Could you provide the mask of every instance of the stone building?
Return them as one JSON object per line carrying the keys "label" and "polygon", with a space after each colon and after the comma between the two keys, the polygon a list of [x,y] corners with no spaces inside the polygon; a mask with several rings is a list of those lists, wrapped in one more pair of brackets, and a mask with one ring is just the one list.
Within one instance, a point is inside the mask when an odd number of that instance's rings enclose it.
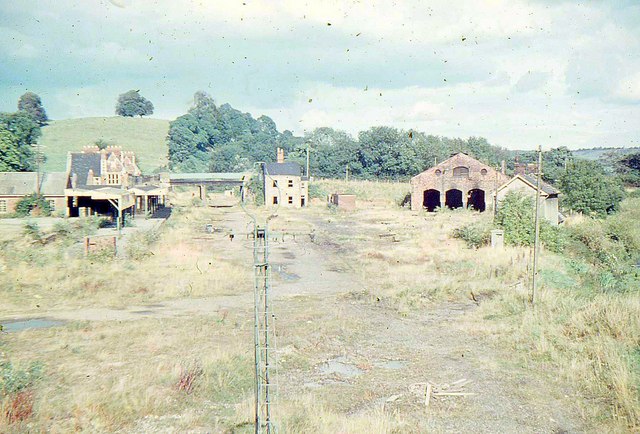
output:
{"label": "stone building", "polygon": [[[39,191],[48,202],[52,212],[60,211],[64,211],[66,207],[65,196],[64,192],[66,180],[66,172],[41,173],[39,178],[37,172],[0,172],[0,214],[9,214],[15,212],[15,208],[18,202],[27,195],[33,194]],[[39,188],[36,184],[40,182]]]}
{"label": "stone building", "polygon": [[[547,183],[542,182],[540,187],[540,197],[541,201],[540,216],[544,218],[554,225],[557,225],[562,222],[564,218],[559,212],[559,191]],[[497,202],[499,207],[500,203],[509,192],[517,192],[521,194],[535,198],[537,190],[537,180],[536,176],[529,174],[518,174],[497,189]]]}
{"label": "stone building", "polygon": [[425,209],[432,212],[437,208],[445,206],[451,209],[460,208],[471,208],[482,212],[486,209],[493,209],[495,194],[499,186],[505,183],[509,178],[503,173],[463,153],[459,153],[415,176],[411,180],[411,210]]}
{"label": "stone building", "polygon": [[264,197],[266,206],[279,206],[299,208],[307,206],[308,202],[308,181],[307,177],[302,176],[302,168],[297,162],[284,162],[284,150],[278,147],[277,152],[277,163],[266,163],[263,165]]}
{"label": "stone building", "polygon": [[67,202],[67,215],[71,217],[94,215],[112,215],[120,221],[125,214],[134,215],[137,211],[146,212],[153,212],[160,206],[164,205],[167,192],[165,187],[147,183],[141,184],[137,182],[141,178],[141,172],[136,163],[136,158],[134,153],[130,151],[124,151],[118,147],[110,147],[100,150],[96,147],[85,147],[82,152],[69,152],[67,163],[67,179],[65,191]]}

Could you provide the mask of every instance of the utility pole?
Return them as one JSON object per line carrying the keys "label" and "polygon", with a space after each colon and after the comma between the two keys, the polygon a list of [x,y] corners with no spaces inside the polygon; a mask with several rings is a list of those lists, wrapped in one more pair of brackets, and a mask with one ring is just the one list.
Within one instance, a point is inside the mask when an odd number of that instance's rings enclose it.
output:
{"label": "utility pole", "polygon": [[538,159],[537,182],[536,189],[535,212],[535,236],[534,240],[533,263],[532,288],[530,303],[535,305],[535,297],[536,297],[538,278],[537,280],[539,247],[540,242],[539,238],[540,230],[539,212],[540,206],[541,186],[542,166],[542,153],[540,145],[538,148]]}
{"label": "utility pole", "polygon": [[37,196],[40,196],[41,192],[40,171],[40,144],[39,139],[36,144],[36,156],[37,171],[36,188],[36,192]]}
{"label": "utility pole", "polygon": [[306,174],[308,181],[310,177],[309,175],[310,159],[310,144],[311,143],[307,142],[306,159]]}
{"label": "utility pole", "polygon": [[345,182],[348,182],[349,180],[349,166],[347,163],[346,167],[345,178]]}

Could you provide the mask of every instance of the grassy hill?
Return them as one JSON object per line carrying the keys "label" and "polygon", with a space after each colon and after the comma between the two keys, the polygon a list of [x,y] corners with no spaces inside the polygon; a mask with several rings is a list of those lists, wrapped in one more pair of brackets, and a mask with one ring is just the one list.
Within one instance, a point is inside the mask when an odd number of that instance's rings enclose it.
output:
{"label": "grassy hill", "polygon": [[124,149],[134,151],[138,159],[139,166],[144,173],[150,173],[155,169],[167,164],[167,151],[166,138],[169,126],[169,120],[142,118],[102,117],[98,118],[85,118],[51,121],[49,125],[43,128],[43,134],[40,141],[47,159],[44,170],[51,171],[66,171],[67,151],[81,150],[83,146],[93,145],[97,140],[101,139],[111,144],[120,146]]}

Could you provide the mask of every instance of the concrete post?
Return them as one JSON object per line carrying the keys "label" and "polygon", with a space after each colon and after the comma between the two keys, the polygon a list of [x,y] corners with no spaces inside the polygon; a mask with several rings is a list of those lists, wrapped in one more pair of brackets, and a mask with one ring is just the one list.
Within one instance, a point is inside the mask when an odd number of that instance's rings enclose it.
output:
{"label": "concrete post", "polygon": [[492,230],[491,233],[491,247],[494,248],[503,248],[504,246],[504,231],[502,230]]}

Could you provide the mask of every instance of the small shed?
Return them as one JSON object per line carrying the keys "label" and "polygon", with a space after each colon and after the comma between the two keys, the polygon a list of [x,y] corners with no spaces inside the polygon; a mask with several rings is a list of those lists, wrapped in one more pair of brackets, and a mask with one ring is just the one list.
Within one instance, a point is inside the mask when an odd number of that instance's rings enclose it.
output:
{"label": "small shed", "polygon": [[[517,192],[535,198],[537,190],[537,179],[535,176],[526,174],[518,174],[497,189],[497,203],[499,208],[501,202],[509,192]],[[560,192],[552,186],[542,181],[540,187],[541,208],[540,215],[554,225],[557,225],[562,222],[562,217],[559,211],[559,197]]]}
{"label": "small shed", "polygon": [[351,211],[356,209],[356,195],[350,194],[335,193],[330,195],[329,199],[329,203],[339,208],[344,210]]}

